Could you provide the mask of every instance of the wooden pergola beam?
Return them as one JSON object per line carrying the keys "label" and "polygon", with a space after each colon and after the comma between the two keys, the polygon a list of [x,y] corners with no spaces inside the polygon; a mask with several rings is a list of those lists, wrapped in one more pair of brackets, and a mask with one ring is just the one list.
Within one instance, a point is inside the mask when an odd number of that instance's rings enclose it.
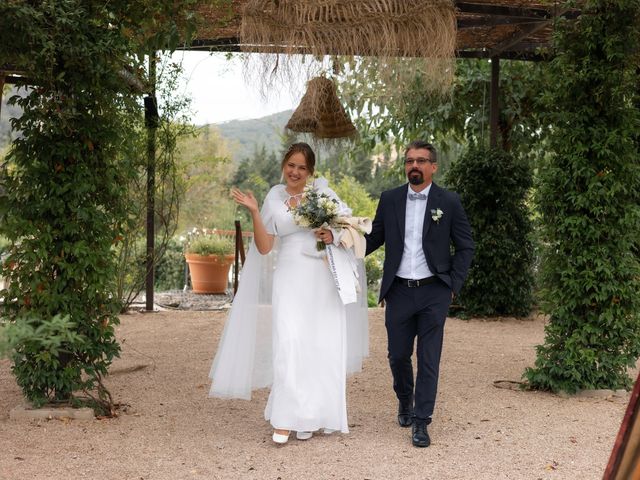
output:
{"label": "wooden pergola beam", "polygon": [[519,32],[497,44],[490,51],[490,57],[500,57],[501,53],[514,47],[533,34],[546,27],[555,19],[567,13],[570,9],[560,9],[551,19],[532,24],[526,25],[519,30]]}
{"label": "wooden pergola beam", "polygon": [[[196,40],[181,50],[236,53],[249,51],[253,53],[281,53],[282,49],[277,46],[242,46],[237,38],[225,38],[217,40]],[[519,51],[504,51],[498,56],[502,59],[509,60],[534,61],[544,61],[549,59],[549,56],[540,52],[540,48],[544,47],[544,45],[536,43],[523,44],[521,41]],[[488,49],[479,49],[470,50],[462,49],[456,51],[456,56],[460,58],[490,58],[495,55]],[[300,47],[295,53],[303,54],[308,52],[304,48]]]}
{"label": "wooden pergola beam", "polygon": [[[25,77],[13,75],[8,75],[3,77],[6,84],[15,84],[19,82],[26,82],[27,80]],[[0,72],[0,76],[4,75],[2,74],[4,73]]]}
{"label": "wooden pergola beam", "polygon": [[[516,51],[502,52],[498,58],[505,60],[531,61],[536,62],[549,60],[550,55],[538,51],[539,46],[531,47],[530,51]],[[456,52],[456,57],[460,58],[481,59],[488,59],[492,58],[491,53],[487,48],[483,50],[460,50]]]}
{"label": "wooden pergola beam", "polygon": [[474,28],[479,28],[492,27],[506,25],[517,25],[528,24],[533,22],[537,23],[540,19],[535,19],[523,17],[499,16],[493,17],[477,17],[461,18],[457,20],[457,26],[458,30]]}
{"label": "wooden pergola beam", "polygon": [[493,5],[484,3],[480,4],[469,2],[455,2],[455,6],[458,11],[462,13],[517,18],[540,20],[552,18],[553,14],[548,9],[542,8],[536,8],[515,6]]}

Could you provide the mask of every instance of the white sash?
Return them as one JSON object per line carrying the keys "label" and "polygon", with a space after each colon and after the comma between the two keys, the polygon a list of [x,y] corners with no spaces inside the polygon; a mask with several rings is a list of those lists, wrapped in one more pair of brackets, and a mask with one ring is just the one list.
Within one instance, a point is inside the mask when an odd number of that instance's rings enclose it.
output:
{"label": "white sash", "polygon": [[326,250],[328,265],[341,300],[345,305],[357,302],[358,298],[358,288],[359,284],[358,280],[359,276],[353,252],[349,249],[342,247],[336,247],[332,245],[327,245]]}

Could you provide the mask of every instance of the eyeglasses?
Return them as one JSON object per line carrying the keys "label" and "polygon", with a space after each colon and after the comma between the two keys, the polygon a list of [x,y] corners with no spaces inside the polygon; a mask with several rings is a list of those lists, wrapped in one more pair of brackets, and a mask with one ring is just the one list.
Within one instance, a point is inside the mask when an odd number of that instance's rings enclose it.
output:
{"label": "eyeglasses", "polygon": [[410,158],[406,158],[404,159],[404,163],[407,167],[408,166],[412,165],[413,163],[417,163],[417,165],[422,166],[426,165],[428,163],[436,163],[430,159],[424,158],[414,158],[416,159]]}

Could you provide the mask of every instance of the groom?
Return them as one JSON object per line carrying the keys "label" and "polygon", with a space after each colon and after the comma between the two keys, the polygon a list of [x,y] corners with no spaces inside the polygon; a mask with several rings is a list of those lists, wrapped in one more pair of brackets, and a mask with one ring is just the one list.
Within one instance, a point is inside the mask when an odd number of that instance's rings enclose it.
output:
{"label": "groom", "polygon": [[[399,401],[398,422],[403,427],[412,426],[412,444],[417,447],[429,447],[430,440],[427,430],[434,410],[445,321],[449,306],[454,295],[458,293],[468,272],[474,251],[471,229],[458,195],[432,183],[432,177],[438,169],[436,150],[430,143],[415,140],[406,148],[404,162],[405,170],[409,183],[382,193],[373,222],[371,234],[366,235],[368,254],[385,244],[385,258],[379,301],[386,300],[385,324],[388,336],[388,356],[393,379],[393,387]],[[411,357],[417,336],[417,374],[415,385]],[[455,249],[452,256],[450,245]]]}

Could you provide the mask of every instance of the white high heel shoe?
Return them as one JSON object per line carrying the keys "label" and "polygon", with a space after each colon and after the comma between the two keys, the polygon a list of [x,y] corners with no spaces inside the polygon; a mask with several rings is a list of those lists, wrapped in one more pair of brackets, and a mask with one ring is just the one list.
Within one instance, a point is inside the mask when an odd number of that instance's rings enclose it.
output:
{"label": "white high heel shoe", "polygon": [[296,434],[296,438],[299,440],[306,440],[310,439],[313,435],[313,432],[307,431],[297,431]]}
{"label": "white high heel shoe", "polygon": [[289,432],[288,430],[286,434],[278,433],[278,432],[274,430],[272,438],[273,442],[277,443],[278,444],[284,444],[288,442],[290,431]]}
{"label": "white high heel shoe", "polygon": [[334,433],[338,431],[339,430],[333,429],[324,428],[323,431],[323,433],[328,435]]}

